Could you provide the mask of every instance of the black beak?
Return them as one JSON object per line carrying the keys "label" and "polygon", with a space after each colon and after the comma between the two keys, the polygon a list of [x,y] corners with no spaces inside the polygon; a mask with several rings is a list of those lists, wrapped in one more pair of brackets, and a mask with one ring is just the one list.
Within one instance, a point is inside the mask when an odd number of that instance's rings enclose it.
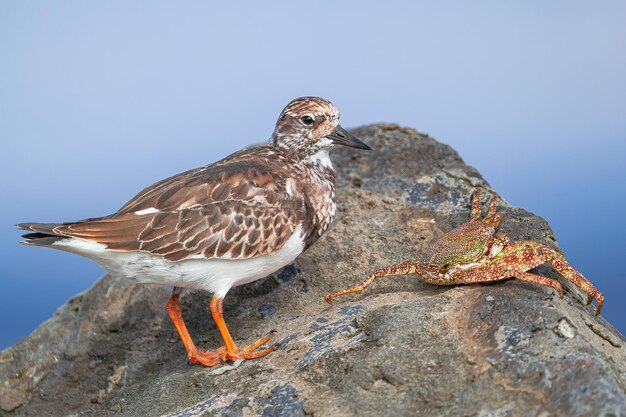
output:
{"label": "black beak", "polygon": [[355,148],[359,149],[370,150],[371,148],[366,144],[357,138],[352,135],[340,126],[337,126],[335,130],[330,134],[325,137],[332,140],[333,143]]}

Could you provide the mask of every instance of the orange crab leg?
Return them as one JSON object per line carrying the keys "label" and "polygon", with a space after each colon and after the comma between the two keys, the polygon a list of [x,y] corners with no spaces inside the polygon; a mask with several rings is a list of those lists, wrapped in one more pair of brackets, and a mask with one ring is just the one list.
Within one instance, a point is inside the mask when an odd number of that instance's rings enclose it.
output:
{"label": "orange crab leg", "polygon": [[476,188],[473,193],[471,199],[471,217],[468,223],[477,223],[482,222],[491,223],[494,228],[497,228],[500,222],[501,216],[497,212],[497,205],[500,199],[495,195],[492,196],[488,209],[488,211],[485,218],[481,220],[481,188]]}
{"label": "orange crab leg", "polygon": [[471,217],[470,222],[475,222],[480,221],[481,213],[481,188],[476,188],[473,193],[471,197]]}
{"label": "orange crab leg", "polygon": [[559,281],[525,272],[546,262],[550,263],[561,275],[583,291],[592,299],[597,301],[596,315],[601,313],[604,297],[593,285],[590,281],[572,267],[561,254],[538,243],[531,241],[522,241],[513,243],[507,246],[485,266],[462,270],[452,275],[451,283],[467,284],[502,280],[512,277],[537,284],[554,288],[562,298],[562,289]]}
{"label": "orange crab leg", "polygon": [[496,214],[497,208],[497,203],[499,202],[499,198],[497,195],[493,195],[490,202],[486,216],[486,221],[489,217],[490,218]]}
{"label": "orange crab leg", "polygon": [[597,305],[596,310],[596,315],[600,314],[603,307],[604,297],[602,293],[585,277],[571,266],[567,261],[564,256],[557,252],[546,247],[540,246],[540,250],[548,262],[564,277],[587,294],[588,298],[588,303],[590,303],[592,299],[596,301]]}
{"label": "orange crab leg", "polygon": [[563,298],[563,291],[559,282],[554,279],[533,274],[519,270],[505,269],[496,265],[492,265],[481,268],[467,269],[453,275],[453,280],[449,283],[458,284],[469,284],[491,282],[503,280],[510,278],[516,278],[528,282],[552,288],[558,293],[560,298]]}
{"label": "orange crab leg", "polygon": [[556,290],[560,298],[563,298],[563,292],[562,287],[559,282],[554,279],[537,275],[531,273],[519,271],[510,272],[511,277],[519,279],[524,281],[533,283],[544,286],[550,287]]}
{"label": "orange crab leg", "polygon": [[398,275],[414,274],[419,275],[420,273],[420,263],[416,261],[406,261],[399,264],[395,264],[388,267],[377,270],[359,284],[351,288],[326,295],[325,299],[327,303],[331,304],[334,297],[362,291],[370,285],[375,279],[382,277]]}
{"label": "orange crab leg", "polygon": [[561,275],[587,294],[589,303],[592,299],[597,301],[596,315],[600,314],[603,306],[604,298],[602,294],[595,287],[590,281],[572,267],[567,261],[563,255],[543,245],[533,241],[522,241],[513,243],[504,249],[501,254],[493,260],[509,271],[527,271],[534,267],[546,262],[550,263]]}

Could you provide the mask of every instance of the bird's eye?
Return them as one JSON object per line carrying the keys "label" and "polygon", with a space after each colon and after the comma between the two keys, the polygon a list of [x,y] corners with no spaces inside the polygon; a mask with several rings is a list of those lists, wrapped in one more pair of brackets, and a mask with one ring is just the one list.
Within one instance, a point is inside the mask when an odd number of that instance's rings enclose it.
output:
{"label": "bird's eye", "polygon": [[300,120],[304,125],[309,126],[313,124],[314,122],[314,120],[312,116],[308,115],[305,115],[301,117]]}

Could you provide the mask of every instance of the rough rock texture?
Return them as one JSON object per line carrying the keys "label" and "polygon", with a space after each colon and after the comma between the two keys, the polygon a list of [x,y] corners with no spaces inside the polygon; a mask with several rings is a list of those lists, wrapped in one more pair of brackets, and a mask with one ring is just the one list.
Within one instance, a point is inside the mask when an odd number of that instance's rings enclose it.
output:
{"label": "rough rock texture", "polygon": [[[360,295],[338,298],[332,307],[324,303],[323,294],[357,283],[374,268],[415,256],[427,243],[468,218],[471,188],[489,185],[451,149],[418,132],[393,125],[378,125],[358,129],[354,132],[373,147],[374,151],[335,150],[334,160],[338,171],[339,216],[331,230],[293,265],[261,281],[232,290],[226,298],[225,314],[233,334],[242,342],[250,341],[275,328],[280,350],[263,359],[210,369],[187,365],[185,351],[164,309],[169,292],[161,288],[146,288],[107,275],[92,288],[69,301],[27,339],[0,354],[0,404],[3,415],[26,416],[76,415],[83,416],[250,416],[348,416],[615,416],[626,415],[626,354],[624,337],[601,317],[593,317],[591,306],[583,306],[583,294],[560,277],[566,293],[562,301],[549,289],[514,280],[487,285],[439,287],[422,283],[410,276],[382,279]],[[558,249],[552,231],[543,219],[504,203],[502,228],[513,240],[532,239]],[[219,336],[208,311],[209,296],[194,293],[183,300],[184,314],[194,337],[204,348],[218,347]],[[556,278],[551,267],[542,266],[539,272]],[[593,280],[594,271],[584,271]]]}

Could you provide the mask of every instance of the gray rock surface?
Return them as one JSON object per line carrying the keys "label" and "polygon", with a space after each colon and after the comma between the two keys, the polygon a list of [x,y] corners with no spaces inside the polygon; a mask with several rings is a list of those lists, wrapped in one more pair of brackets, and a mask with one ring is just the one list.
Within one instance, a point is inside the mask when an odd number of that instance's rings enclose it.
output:
{"label": "gray rock surface", "polygon": [[[393,125],[374,125],[353,131],[375,149],[369,152],[335,151],[334,159],[338,174],[338,218],[329,232],[293,265],[265,279],[230,291],[225,301],[225,315],[232,332],[240,342],[249,342],[274,328],[280,349],[268,357],[231,366],[208,368],[187,365],[185,351],[164,309],[169,293],[164,289],[139,286],[108,276],[64,305],[24,341],[0,353],[0,414],[15,416],[306,416],[601,416],[626,416],[626,356],[623,336],[582,302],[585,296],[561,277],[566,297],[561,300],[549,289],[514,280],[485,285],[442,287],[425,284],[409,276],[382,279],[362,294],[338,298],[331,307],[323,301],[324,294],[355,284],[375,268],[415,256],[430,241],[469,217],[469,197],[474,186],[489,187],[476,170],[467,166],[453,149],[413,130]],[[513,240],[532,239],[558,249],[555,238],[545,220],[504,203],[502,228]],[[184,315],[194,338],[204,348],[216,348],[221,341],[208,311],[209,296],[197,293],[183,299]],[[542,266],[538,272],[556,278],[553,268]],[[593,280],[593,271],[583,271]]]}

